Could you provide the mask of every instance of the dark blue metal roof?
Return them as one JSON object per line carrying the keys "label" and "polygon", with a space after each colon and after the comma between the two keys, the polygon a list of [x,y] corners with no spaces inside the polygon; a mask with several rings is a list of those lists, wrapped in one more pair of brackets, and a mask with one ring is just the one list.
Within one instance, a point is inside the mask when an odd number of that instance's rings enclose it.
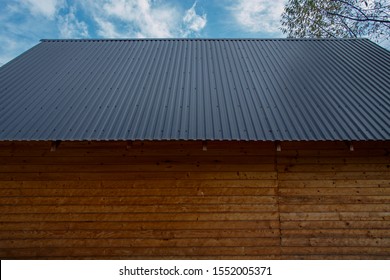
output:
{"label": "dark blue metal roof", "polygon": [[0,140],[264,140],[390,140],[390,52],[365,39],[141,39],[117,40],[45,40],[17,58],[0,68]]}

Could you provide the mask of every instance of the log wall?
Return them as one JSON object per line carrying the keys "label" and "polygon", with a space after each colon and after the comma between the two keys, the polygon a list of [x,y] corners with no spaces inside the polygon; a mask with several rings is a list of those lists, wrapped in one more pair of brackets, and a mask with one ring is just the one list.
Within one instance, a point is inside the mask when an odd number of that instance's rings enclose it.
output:
{"label": "log wall", "polygon": [[355,151],[350,151],[343,143],[320,143],[305,145],[294,143],[285,143],[285,149],[277,159],[278,181],[278,189],[280,205],[281,237],[281,254],[285,259],[390,259],[390,147],[388,143],[357,143],[353,145]]}
{"label": "log wall", "polygon": [[0,259],[281,259],[390,259],[390,142],[354,143],[355,151],[351,152],[345,143],[282,143],[282,152],[276,152],[275,143],[233,142],[208,142],[206,151],[202,150],[202,142],[135,142],[126,149],[126,142],[66,142],[61,144],[55,152],[50,152],[50,142],[0,142]]}

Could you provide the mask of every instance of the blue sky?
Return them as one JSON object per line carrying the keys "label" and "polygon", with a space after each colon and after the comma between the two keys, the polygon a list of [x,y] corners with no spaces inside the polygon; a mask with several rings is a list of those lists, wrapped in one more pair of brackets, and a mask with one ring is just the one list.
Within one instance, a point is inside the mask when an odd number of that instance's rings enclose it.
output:
{"label": "blue sky", "polygon": [[263,38],[284,37],[280,30],[280,15],[283,10],[285,0],[275,0],[271,1],[263,0],[78,0],[0,0],[0,66],[36,44],[43,38],[118,38],[199,37],[205,38],[238,37],[259,37]]}

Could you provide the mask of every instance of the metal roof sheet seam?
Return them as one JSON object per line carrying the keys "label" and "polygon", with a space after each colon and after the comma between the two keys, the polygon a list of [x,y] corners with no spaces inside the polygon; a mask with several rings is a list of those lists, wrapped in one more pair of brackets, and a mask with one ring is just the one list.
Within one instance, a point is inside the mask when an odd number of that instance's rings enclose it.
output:
{"label": "metal roof sheet seam", "polygon": [[234,39],[164,38],[155,39],[44,39],[36,46],[0,68],[0,140],[232,140],[261,141],[390,140],[390,52],[366,39],[260,39],[246,38]]}

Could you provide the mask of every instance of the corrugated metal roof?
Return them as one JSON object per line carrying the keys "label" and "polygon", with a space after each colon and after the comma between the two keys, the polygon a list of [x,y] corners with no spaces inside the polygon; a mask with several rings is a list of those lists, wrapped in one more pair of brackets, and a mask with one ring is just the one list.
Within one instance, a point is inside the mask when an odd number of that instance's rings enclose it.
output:
{"label": "corrugated metal roof", "polygon": [[390,140],[390,52],[365,39],[320,39],[143,39],[137,40],[126,39],[122,40],[45,40],[22,55],[0,68],[0,140],[273,140]]}

